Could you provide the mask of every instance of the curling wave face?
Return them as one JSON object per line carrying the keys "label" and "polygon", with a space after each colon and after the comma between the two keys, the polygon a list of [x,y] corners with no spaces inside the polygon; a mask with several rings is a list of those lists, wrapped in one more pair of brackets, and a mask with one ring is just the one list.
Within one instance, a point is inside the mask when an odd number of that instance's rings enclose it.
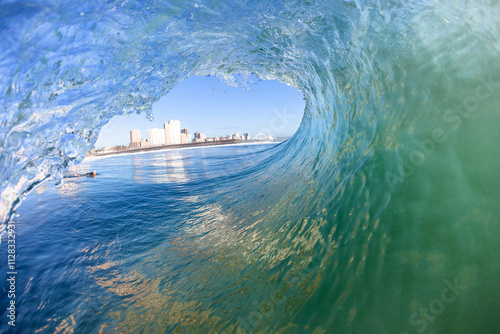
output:
{"label": "curling wave face", "polygon": [[[169,326],[181,325],[189,331],[203,330],[321,332],[334,329],[343,332],[410,332],[429,330],[441,333],[493,332],[498,326],[498,291],[491,286],[499,276],[499,236],[500,162],[499,143],[500,63],[500,7],[495,1],[415,1],[402,3],[387,1],[107,1],[71,2],[45,1],[7,1],[0,5],[0,107],[1,220],[6,222],[24,194],[50,176],[57,180],[68,167],[81,161],[98,137],[99,129],[115,115],[136,112],[151,114],[151,105],[185,78],[195,75],[216,75],[230,85],[245,85],[255,80],[276,79],[302,91],[307,102],[302,124],[293,138],[280,146],[242,177],[232,180],[231,188],[242,190],[232,197],[232,217],[243,217],[233,227],[237,242],[225,244],[219,263],[234,263],[234,267],[220,266],[218,274],[227,277],[227,284],[206,287],[206,291],[219,290],[222,297],[232,301],[233,309],[220,309],[221,300],[207,297],[189,307],[189,288],[178,302],[198,314],[211,310],[209,321],[200,316],[192,322],[172,318]],[[222,248],[215,240],[209,254],[219,254]],[[215,268],[199,268],[193,275]],[[222,238],[216,232],[210,238]]]}

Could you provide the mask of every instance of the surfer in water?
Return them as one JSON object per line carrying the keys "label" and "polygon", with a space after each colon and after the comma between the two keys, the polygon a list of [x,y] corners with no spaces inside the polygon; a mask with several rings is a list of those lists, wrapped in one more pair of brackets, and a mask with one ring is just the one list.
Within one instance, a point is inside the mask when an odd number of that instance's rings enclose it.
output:
{"label": "surfer in water", "polygon": [[85,177],[83,176],[90,177],[96,177],[97,174],[96,171],[92,171],[94,172],[89,172],[82,175],[76,174],[75,173],[74,177]]}

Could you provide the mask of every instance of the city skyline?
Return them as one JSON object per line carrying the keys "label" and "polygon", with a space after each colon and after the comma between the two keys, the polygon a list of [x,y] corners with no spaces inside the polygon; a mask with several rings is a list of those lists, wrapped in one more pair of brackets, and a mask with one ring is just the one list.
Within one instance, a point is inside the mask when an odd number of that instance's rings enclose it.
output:
{"label": "city skyline", "polygon": [[[181,129],[180,120],[169,120],[168,122],[164,122],[164,129],[156,128],[147,129],[146,134],[146,138],[142,138],[140,129],[134,129],[129,131],[130,137],[130,141],[128,147],[132,149],[168,145],[175,145],[202,142],[214,142],[230,140],[250,140],[251,138],[250,133],[244,133],[241,135],[237,132],[223,136],[208,137],[204,133],[196,132],[191,136],[189,129],[185,128]],[[268,137],[272,140],[272,135]]]}
{"label": "city skyline", "polygon": [[213,77],[193,77],[185,80],[178,85],[170,92],[153,105],[154,122],[149,121],[144,114],[136,114],[115,117],[102,128],[95,146],[96,148],[109,147],[120,145],[129,145],[129,129],[139,129],[144,137],[147,129],[164,127],[164,120],[173,119],[181,119],[184,127],[201,132],[210,137],[247,132],[256,135],[262,132],[266,132],[274,137],[288,137],[294,134],[300,123],[304,112],[304,103],[302,93],[296,89],[276,81],[262,81],[252,85],[250,91],[240,87],[230,87]]}

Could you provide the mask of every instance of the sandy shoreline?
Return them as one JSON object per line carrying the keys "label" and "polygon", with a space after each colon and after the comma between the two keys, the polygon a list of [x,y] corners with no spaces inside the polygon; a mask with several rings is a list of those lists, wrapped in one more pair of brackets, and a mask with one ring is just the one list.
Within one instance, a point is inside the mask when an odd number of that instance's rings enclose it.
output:
{"label": "sandy shoreline", "polygon": [[191,146],[188,144],[181,145],[186,147],[178,147],[179,145],[175,145],[176,147],[161,146],[148,149],[142,149],[128,150],[116,152],[112,152],[99,155],[89,155],[84,158],[84,161],[96,160],[104,158],[107,158],[125,155],[135,155],[167,151],[186,150],[190,149],[209,148],[224,146],[248,146],[252,145],[273,144],[273,143],[277,144],[283,141],[246,141],[242,142],[237,142],[207,145],[195,145]]}

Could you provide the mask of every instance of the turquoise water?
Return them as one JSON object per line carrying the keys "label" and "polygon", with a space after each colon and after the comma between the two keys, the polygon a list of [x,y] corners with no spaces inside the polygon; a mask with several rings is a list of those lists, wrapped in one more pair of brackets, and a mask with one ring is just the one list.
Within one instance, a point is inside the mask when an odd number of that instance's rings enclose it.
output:
{"label": "turquoise water", "polygon": [[[44,261],[36,262],[58,285],[31,283],[25,297],[53,296],[42,304],[19,304],[19,314],[36,314],[40,308],[54,310],[47,331],[56,331],[57,325],[93,329],[107,323],[109,332],[416,333],[498,333],[499,323],[499,244],[500,154],[499,150],[500,98],[500,5],[494,1],[453,1],[168,1],[86,1],[79,4],[54,1],[2,1],[0,13],[0,187],[0,220],[19,219],[19,230],[33,228],[29,239],[19,240],[20,256],[54,246],[35,238],[61,223],[56,231],[71,231],[64,218],[71,210],[85,226],[99,231],[89,235],[89,244],[100,235],[116,260],[108,264],[87,254],[83,265],[88,268],[78,297],[54,294],[77,275]],[[143,194],[165,192],[155,207],[136,208],[135,214],[121,215],[113,209],[138,205],[122,199],[130,195],[133,172],[116,176],[106,209],[96,209],[95,197],[82,198],[79,210],[47,204],[44,215],[54,224],[22,223],[23,196],[60,179],[67,168],[80,162],[94,143],[100,129],[113,115],[136,112],[151,113],[151,105],[185,78],[195,75],[215,75],[232,85],[246,85],[257,80],[276,79],[302,91],[306,104],[302,124],[292,139],[242,162],[238,173],[221,168],[245,153],[225,152],[221,160],[206,160],[206,166],[221,166],[191,175],[202,197],[201,205],[176,186],[184,176],[169,172],[168,159],[158,162],[146,157],[136,168],[144,170]],[[162,237],[169,232],[168,216],[183,227],[180,238],[158,243],[147,256],[140,253],[140,237],[148,233],[145,225],[163,226]],[[122,245],[105,239],[122,233],[135,241]],[[115,213],[118,223],[103,223],[103,215]],[[76,249],[67,233],[59,242]],[[91,188],[96,180],[70,181]],[[123,161],[116,168],[132,168],[133,164]],[[96,314],[91,325],[83,315]],[[121,218],[132,223],[120,229]],[[40,198],[56,193],[49,189]],[[38,268],[32,264],[25,272]]]}

